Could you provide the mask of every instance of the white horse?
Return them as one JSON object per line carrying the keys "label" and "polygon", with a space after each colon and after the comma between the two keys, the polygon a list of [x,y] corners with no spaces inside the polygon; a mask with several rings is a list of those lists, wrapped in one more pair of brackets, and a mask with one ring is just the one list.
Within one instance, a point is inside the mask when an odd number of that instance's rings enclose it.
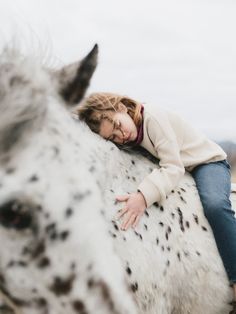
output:
{"label": "white horse", "polygon": [[[0,66],[0,235],[1,242],[0,253],[0,313],[47,314],[77,313],[84,314],[200,314],[225,314],[229,312],[233,294],[216,247],[212,232],[204,215],[194,181],[190,174],[186,173],[179,185],[164,202],[148,209],[135,230],[121,231],[114,217],[121,206],[114,201],[116,195],[135,191],[139,182],[158,165],[138,152],[130,153],[121,151],[115,146],[92,133],[83,122],[73,120],[64,103],[77,103],[83,96],[96,65],[97,47],[83,60],[53,73],[30,58],[24,58],[15,52],[5,52],[1,55]],[[236,198],[231,194],[235,207]]]}

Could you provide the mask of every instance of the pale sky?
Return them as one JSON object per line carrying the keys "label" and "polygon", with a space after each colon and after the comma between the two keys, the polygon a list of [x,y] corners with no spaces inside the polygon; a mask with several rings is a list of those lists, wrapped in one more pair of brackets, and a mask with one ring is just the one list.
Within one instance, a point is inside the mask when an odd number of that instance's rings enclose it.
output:
{"label": "pale sky", "polygon": [[97,42],[100,48],[99,64],[88,92],[99,91],[109,91],[127,95],[141,101],[160,105],[165,108],[176,111],[211,138],[216,140],[229,139],[236,141],[236,43],[235,39],[236,27],[236,2],[228,0],[167,0],[163,1],[157,0],[121,0],[117,1],[105,0],[39,0],[0,0],[0,43],[1,47],[13,37],[17,37],[18,42],[27,50],[40,46],[41,51],[52,65],[60,65],[74,61],[83,57],[92,47]]}

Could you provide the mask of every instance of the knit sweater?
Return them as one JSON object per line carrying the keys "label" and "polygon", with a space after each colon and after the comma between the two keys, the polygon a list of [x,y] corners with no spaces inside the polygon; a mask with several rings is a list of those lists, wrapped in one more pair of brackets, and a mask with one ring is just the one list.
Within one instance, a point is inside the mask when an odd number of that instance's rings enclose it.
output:
{"label": "knit sweater", "polygon": [[[142,139],[138,144],[143,147],[159,160],[159,167],[157,167],[148,175],[144,179],[139,185],[138,189],[143,195],[146,201],[147,207],[151,206],[155,202],[163,201],[169,193],[177,186],[181,178],[185,174],[185,169],[190,172],[199,164],[214,162],[226,159],[227,155],[219,145],[207,138],[204,134],[197,130],[174,112],[165,110],[157,106],[153,107],[146,104],[143,113],[143,122],[141,127]],[[139,139],[140,137],[140,128],[139,130]]]}

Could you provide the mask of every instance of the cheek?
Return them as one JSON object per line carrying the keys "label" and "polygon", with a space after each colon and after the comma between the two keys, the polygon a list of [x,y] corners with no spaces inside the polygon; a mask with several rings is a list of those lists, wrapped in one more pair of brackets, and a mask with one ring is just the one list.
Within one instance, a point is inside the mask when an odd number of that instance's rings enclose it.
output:
{"label": "cheek", "polygon": [[100,128],[99,135],[104,138],[106,138],[110,135],[111,131],[111,125],[106,121],[104,122],[102,122],[100,126]]}

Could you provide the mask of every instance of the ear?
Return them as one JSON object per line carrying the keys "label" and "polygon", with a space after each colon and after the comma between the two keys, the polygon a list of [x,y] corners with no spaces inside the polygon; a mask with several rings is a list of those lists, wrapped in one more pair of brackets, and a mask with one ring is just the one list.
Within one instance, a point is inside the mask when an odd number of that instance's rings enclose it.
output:
{"label": "ear", "polygon": [[90,80],[94,72],[97,65],[98,45],[96,44],[90,52],[82,61],[71,64],[64,67],[55,73],[59,86],[59,92],[60,94],[66,102],[67,105],[73,105],[80,102],[84,96],[90,82]]}

